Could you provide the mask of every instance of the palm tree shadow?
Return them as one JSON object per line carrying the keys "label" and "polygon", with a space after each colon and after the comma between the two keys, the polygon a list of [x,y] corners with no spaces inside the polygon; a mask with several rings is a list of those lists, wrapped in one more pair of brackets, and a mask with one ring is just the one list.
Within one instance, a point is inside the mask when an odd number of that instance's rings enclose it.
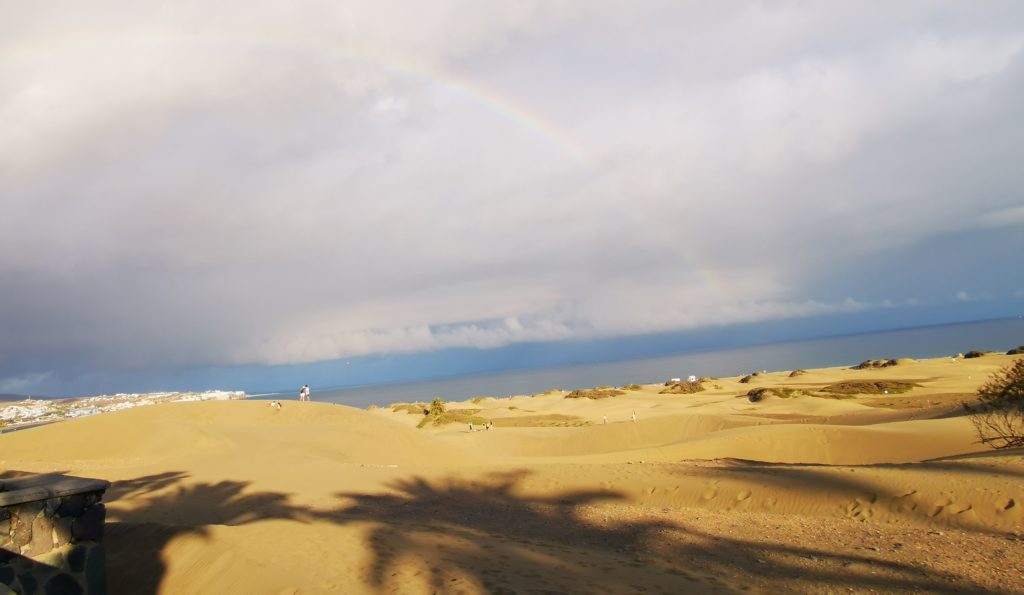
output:
{"label": "palm tree shadow", "polygon": [[179,537],[187,535],[207,538],[209,525],[241,525],[265,519],[305,519],[306,510],[290,504],[286,494],[268,492],[256,493],[247,492],[248,482],[231,481],[187,484],[188,474],[181,472],[169,472],[112,483],[106,502],[120,504],[108,510],[104,543],[107,555],[110,592],[136,594],[157,593],[168,568],[162,554],[168,543]]}
{"label": "palm tree shadow", "polygon": [[[364,578],[371,587],[379,590],[402,589],[405,580],[425,580],[434,590],[447,591],[463,588],[492,592],[611,592],[642,591],[676,593],[738,588],[735,580],[724,579],[742,570],[744,581],[769,584],[798,574],[821,585],[882,589],[948,589],[950,583],[923,576],[920,569],[900,563],[806,547],[764,544],[755,539],[724,537],[681,526],[660,517],[622,506],[623,494],[606,490],[583,490],[555,496],[523,494],[519,486],[524,472],[494,475],[485,481],[405,479],[394,482],[388,492],[377,494],[341,493],[349,504],[329,514],[339,523],[366,523],[373,560]],[[816,569],[807,569],[797,558],[811,558],[825,561]],[[969,590],[984,591],[979,585],[967,583]],[[882,568],[885,572],[879,576],[869,570]]]}
{"label": "palm tree shadow", "polygon": [[[767,544],[755,538],[725,536],[681,525],[678,520],[625,504],[623,493],[602,489],[584,489],[556,494],[528,492],[524,480],[528,472],[516,471],[474,479],[413,477],[395,481],[380,493],[340,493],[341,505],[331,509],[312,509],[291,504],[288,494],[250,491],[248,481],[191,482],[185,472],[172,472],[115,482],[110,489],[106,543],[110,593],[157,593],[168,570],[164,552],[170,542],[185,535],[208,539],[210,525],[236,526],[270,519],[325,523],[362,530],[370,558],[362,577],[346,577],[374,590],[421,590],[425,585],[437,592],[698,592],[756,586],[771,588],[799,573],[807,584],[882,590],[948,590],[953,579],[960,589],[982,593],[985,589],[962,578],[923,576],[921,569],[906,564],[804,546]],[[797,559],[814,557],[823,563],[809,569]]]}

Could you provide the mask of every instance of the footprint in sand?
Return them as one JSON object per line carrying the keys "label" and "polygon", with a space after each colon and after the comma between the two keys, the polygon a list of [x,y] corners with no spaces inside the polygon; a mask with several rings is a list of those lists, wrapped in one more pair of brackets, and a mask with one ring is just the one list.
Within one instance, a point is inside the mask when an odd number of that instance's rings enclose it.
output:
{"label": "footprint in sand", "polygon": [[750,498],[752,494],[750,490],[744,490],[736,495],[736,500],[740,502],[744,501]]}
{"label": "footprint in sand", "polygon": [[871,518],[874,514],[872,508],[867,503],[862,501],[858,498],[855,502],[848,504],[846,508],[846,515],[850,518],[863,522]]}
{"label": "footprint in sand", "polygon": [[953,499],[945,498],[938,501],[936,501],[928,515],[928,516],[933,518],[937,516],[943,512],[946,508],[954,504]]}
{"label": "footprint in sand", "polygon": [[855,498],[857,502],[865,505],[868,504],[872,504],[876,502],[878,497],[877,494],[869,492]]}
{"label": "footprint in sand", "polygon": [[702,498],[705,500],[709,500],[713,499],[717,497],[717,488],[713,486],[710,487],[702,493]]}
{"label": "footprint in sand", "polygon": [[1014,508],[1016,504],[1014,499],[1009,498],[1002,504],[997,506],[998,512],[1003,512],[1008,511]]}

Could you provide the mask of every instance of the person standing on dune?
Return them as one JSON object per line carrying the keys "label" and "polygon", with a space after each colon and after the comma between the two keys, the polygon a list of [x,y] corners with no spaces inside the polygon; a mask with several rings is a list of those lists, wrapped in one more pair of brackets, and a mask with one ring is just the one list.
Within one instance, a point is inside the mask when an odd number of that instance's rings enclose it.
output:
{"label": "person standing on dune", "polygon": [[300,388],[299,397],[299,401],[310,401],[310,389],[308,385],[304,385]]}

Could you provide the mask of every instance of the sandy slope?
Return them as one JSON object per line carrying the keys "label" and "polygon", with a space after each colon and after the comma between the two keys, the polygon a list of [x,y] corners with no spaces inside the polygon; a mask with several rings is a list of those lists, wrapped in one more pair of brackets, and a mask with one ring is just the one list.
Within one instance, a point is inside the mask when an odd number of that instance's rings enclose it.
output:
{"label": "sandy slope", "polygon": [[[976,444],[970,421],[956,413],[957,404],[1011,357],[989,356],[973,360],[929,360],[876,370],[824,369],[795,377],[771,372],[742,385],[737,378],[715,379],[698,395],[659,395],[660,385],[601,400],[565,399],[562,393],[451,404],[515,426],[472,432],[461,425],[415,429],[421,417],[387,409],[364,411],[326,404],[289,402],[278,412],[263,402],[214,402],[161,405],[82,419],[0,436],[0,466],[8,472],[50,472],[106,478],[115,483],[107,496],[109,565],[114,592],[499,592],[541,590],[580,592],[667,592],[731,590],[915,590],[1024,591],[1020,566],[1003,560],[1024,560],[1024,452],[992,453]],[[831,382],[854,379],[909,380],[921,385],[909,393],[836,399],[806,394],[754,403],[741,396],[755,386],[782,386],[813,392]]]}

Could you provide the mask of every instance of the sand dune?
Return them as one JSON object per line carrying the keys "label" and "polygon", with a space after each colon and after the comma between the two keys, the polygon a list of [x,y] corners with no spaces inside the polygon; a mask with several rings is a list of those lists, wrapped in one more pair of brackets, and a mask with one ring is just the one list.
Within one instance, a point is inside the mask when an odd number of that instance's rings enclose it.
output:
{"label": "sand dune", "polygon": [[[1024,558],[1024,451],[992,453],[981,446],[955,404],[1011,358],[990,355],[970,361],[928,360],[871,370],[825,369],[790,378],[787,373],[764,374],[743,385],[738,377],[709,380],[703,393],[663,396],[655,384],[605,399],[565,399],[562,393],[454,404],[510,425],[472,432],[461,424],[415,429],[422,417],[383,409],[364,411],[336,405],[287,402],[280,412],[259,401],[167,404],[85,418],[0,436],[0,464],[7,472],[55,472],[109,479],[107,549],[112,589],[115,593],[452,592],[554,591],[577,592],[695,592],[748,589],[817,592],[834,589],[1011,591],[1024,589],[1019,568],[998,561]],[[828,398],[819,390],[830,383],[860,379],[909,380],[919,385],[908,393]],[[790,387],[792,396],[752,403],[744,396],[754,386]]]}

